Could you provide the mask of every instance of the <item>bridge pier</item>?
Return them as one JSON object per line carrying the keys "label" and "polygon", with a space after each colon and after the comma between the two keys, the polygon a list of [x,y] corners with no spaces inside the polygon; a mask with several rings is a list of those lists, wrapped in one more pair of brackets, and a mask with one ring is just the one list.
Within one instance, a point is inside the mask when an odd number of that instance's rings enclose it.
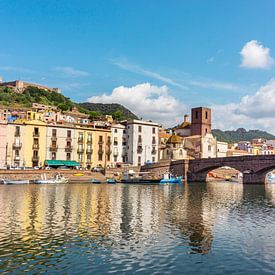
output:
{"label": "bridge pier", "polygon": [[243,176],[243,184],[265,184],[265,182],[266,174],[264,173],[253,173],[253,172],[248,174],[244,173]]}

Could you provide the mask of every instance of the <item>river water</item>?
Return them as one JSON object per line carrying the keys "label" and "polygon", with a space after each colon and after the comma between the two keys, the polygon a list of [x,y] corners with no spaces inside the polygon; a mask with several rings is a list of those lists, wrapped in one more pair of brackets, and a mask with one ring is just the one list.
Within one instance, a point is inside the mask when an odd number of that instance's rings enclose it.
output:
{"label": "river water", "polygon": [[0,270],[2,274],[27,272],[31,274],[45,273],[52,274],[104,274],[108,273],[173,274],[177,273],[246,274],[250,272],[254,274],[275,274],[275,185],[250,186],[226,182],[217,182],[175,186],[107,185],[78,184],[48,185],[0,186]]}

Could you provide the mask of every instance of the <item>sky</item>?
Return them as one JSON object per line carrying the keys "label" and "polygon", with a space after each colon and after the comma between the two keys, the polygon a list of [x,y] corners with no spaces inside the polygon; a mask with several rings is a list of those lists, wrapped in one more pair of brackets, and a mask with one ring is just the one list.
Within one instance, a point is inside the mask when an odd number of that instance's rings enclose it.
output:
{"label": "sky", "polygon": [[191,107],[206,106],[212,108],[213,118],[213,127],[228,130],[243,127],[247,129],[260,129],[275,133],[275,36],[274,1],[238,0],[225,1],[203,0],[154,0],[148,1],[94,0],[90,1],[52,0],[0,0],[0,74],[5,81],[18,79],[61,88],[63,94],[78,102],[121,103],[140,117],[156,121],[166,126],[172,126],[182,121],[184,114],[189,113]]}

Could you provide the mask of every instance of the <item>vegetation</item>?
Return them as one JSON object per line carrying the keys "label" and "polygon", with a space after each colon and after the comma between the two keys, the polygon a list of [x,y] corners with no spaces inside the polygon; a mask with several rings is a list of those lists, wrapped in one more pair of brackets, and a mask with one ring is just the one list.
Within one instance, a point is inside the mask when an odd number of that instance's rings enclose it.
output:
{"label": "vegetation", "polygon": [[83,109],[89,110],[89,113],[91,117],[99,117],[103,115],[112,115],[114,119],[118,120],[131,119],[138,119],[138,117],[129,110],[123,106],[119,104],[110,104],[94,103],[90,103],[86,102],[84,103],[80,103],[79,106],[85,108]]}
{"label": "vegetation", "polygon": [[231,131],[224,131],[217,129],[213,129],[212,131],[213,135],[217,138],[217,140],[226,142],[231,143],[233,143],[241,141],[250,141],[253,139],[261,138],[266,139],[275,139],[275,136],[271,134],[264,131],[258,130],[251,130],[247,131],[247,130],[243,128],[239,128],[239,129]]}
{"label": "vegetation", "polygon": [[28,108],[32,106],[32,103],[37,103],[47,105],[57,106],[61,111],[71,110],[75,105],[79,112],[89,114],[91,119],[100,119],[107,115],[112,115],[114,119],[118,120],[131,119],[137,119],[137,116],[123,106],[119,104],[111,104],[89,103],[81,103],[79,104],[74,102],[69,98],[61,94],[54,92],[49,92],[45,90],[34,87],[28,87],[24,92],[20,93],[14,92],[12,88],[4,87],[0,87],[0,105],[10,107],[8,106],[17,107],[26,107]]}

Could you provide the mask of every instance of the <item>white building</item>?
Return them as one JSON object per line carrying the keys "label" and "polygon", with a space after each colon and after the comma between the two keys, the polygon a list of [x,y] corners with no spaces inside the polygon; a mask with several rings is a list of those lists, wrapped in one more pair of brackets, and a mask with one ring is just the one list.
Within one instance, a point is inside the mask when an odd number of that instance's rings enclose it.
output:
{"label": "white building", "polygon": [[126,130],[127,152],[127,162],[133,165],[143,165],[146,163],[158,162],[158,137],[159,125],[156,123],[140,120],[132,120],[126,122]]}
{"label": "white building", "polygon": [[217,157],[226,157],[227,155],[228,147],[228,143],[225,142],[217,141]]}
{"label": "white building", "polygon": [[126,138],[125,125],[119,124],[114,124],[111,126],[112,146],[112,161],[111,159],[112,165],[116,165],[114,164],[119,163],[125,162],[127,161],[126,142]]}

